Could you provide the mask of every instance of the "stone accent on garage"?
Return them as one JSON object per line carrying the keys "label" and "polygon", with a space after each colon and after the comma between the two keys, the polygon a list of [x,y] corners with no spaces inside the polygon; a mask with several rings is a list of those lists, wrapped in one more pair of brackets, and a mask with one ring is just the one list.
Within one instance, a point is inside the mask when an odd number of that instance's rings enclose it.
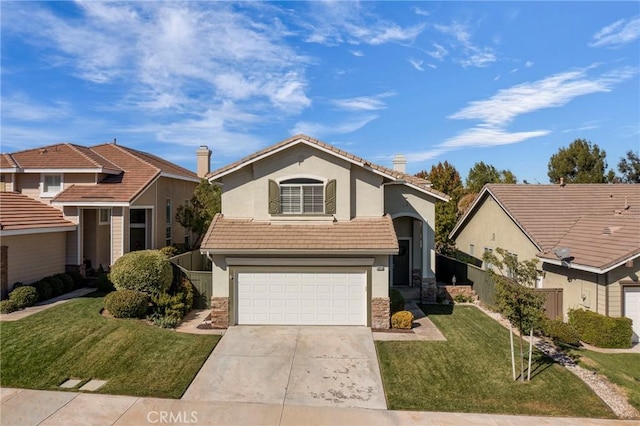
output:
{"label": "stone accent on garage", "polygon": [[214,328],[229,328],[229,297],[211,297],[211,326]]}
{"label": "stone accent on garage", "polygon": [[371,327],[374,329],[390,329],[390,299],[387,297],[377,297],[372,299],[371,304]]}

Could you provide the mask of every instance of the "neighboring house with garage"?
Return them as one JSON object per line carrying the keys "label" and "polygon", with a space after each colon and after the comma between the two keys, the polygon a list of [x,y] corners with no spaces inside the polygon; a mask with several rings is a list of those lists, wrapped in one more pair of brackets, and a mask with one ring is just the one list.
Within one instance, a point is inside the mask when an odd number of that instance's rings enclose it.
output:
{"label": "neighboring house with garage", "polygon": [[448,201],[448,196],[433,189],[428,181],[406,174],[404,157],[396,156],[393,169],[379,166],[332,146],[304,135],[298,135],[269,147],[209,174],[208,180],[222,186],[222,213],[215,217],[201,245],[201,251],[213,261],[212,323],[219,328],[238,324],[343,325],[364,325],[376,328],[389,328],[389,286],[412,285],[412,276],[435,288],[434,207],[436,201]]}
{"label": "neighboring house with garage", "polygon": [[30,283],[43,277],[65,272],[66,258],[67,235],[77,230],[77,225],[64,219],[61,211],[21,194],[10,192],[0,192],[0,287],[2,298],[6,296],[16,282]]}
{"label": "neighboring house with garage", "polygon": [[[33,212],[54,208],[61,212],[65,222],[74,225],[55,238],[65,237],[62,253],[67,270],[107,269],[122,255],[133,250],[158,248],[177,243],[189,243],[190,234],[174,220],[176,208],[191,198],[199,179],[195,173],[153,155],[119,145],[114,142],[88,147],[65,143],[0,155],[0,178],[2,191],[28,197],[34,201]],[[9,285],[12,285],[12,268],[18,268],[13,252],[28,249],[37,250],[38,243],[32,236],[29,246],[9,247]],[[30,260],[35,264],[39,261],[35,256]],[[3,237],[2,246],[8,245]],[[5,212],[4,203],[0,207]]]}
{"label": "neighboring house with garage", "polygon": [[513,185],[509,184],[490,184],[485,186],[469,209],[456,225],[450,236],[456,243],[457,250],[481,260],[483,252],[500,247],[518,256],[518,260],[539,259],[539,276],[536,287],[547,289],[562,289],[562,311],[566,319],[569,308],[582,308],[613,317],[625,316],[633,320],[634,338],[637,342],[640,327],[640,184]]}

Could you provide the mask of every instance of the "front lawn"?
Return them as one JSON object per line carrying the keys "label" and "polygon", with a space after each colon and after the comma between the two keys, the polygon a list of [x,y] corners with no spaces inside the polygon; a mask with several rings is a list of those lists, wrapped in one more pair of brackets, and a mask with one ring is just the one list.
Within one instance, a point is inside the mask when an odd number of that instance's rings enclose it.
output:
{"label": "front lawn", "polygon": [[101,393],[176,398],[182,395],[218,341],[220,336],[206,335],[189,335],[155,327],[138,320],[105,319],[99,312],[103,305],[103,298],[95,294],[79,298],[15,322],[2,322],[0,326],[0,384],[4,387],[11,387],[35,389],[57,389],[60,384],[69,378],[86,380],[91,379],[108,380],[107,384],[97,392]]}
{"label": "front lawn", "polygon": [[579,350],[574,350],[570,353],[579,357],[579,364],[583,367],[597,372],[606,376],[611,382],[616,384],[626,393],[629,403],[640,411],[640,354],[634,353],[608,354],[581,349]]}
{"label": "front lawn", "polygon": [[513,382],[512,378],[508,331],[473,306],[442,307],[437,305],[425,306],[429,317],[445,336],[447,341],[376,342],[388,405],[390,409],[535,415],[616,418],[609,408],[578,378],[543,354],[536,350],[532,371],[532,380],[528,383]]}

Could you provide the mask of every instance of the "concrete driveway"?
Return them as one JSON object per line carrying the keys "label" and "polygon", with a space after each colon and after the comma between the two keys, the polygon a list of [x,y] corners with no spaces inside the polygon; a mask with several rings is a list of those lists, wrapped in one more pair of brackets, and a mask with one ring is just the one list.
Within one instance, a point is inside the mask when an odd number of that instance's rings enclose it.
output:
{"label": "concrete driveway", "polygon": [[370,329],[365,327],[301,326],[237,326],[229,328],[182,398],[183,400],[241,402],[271,404],[387,409],[375,347]]}

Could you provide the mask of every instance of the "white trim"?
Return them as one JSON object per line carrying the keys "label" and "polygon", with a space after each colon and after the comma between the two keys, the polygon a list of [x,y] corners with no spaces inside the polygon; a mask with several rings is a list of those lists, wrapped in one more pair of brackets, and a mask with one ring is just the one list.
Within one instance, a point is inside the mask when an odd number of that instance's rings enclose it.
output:
{"label": "white trim", "polygon": [[539,257],[542,262],[547,263],[558,266],[565,266],[569,269],[575,269],[598,274],[604,274],[625,264],[626,262],[636,260],[634,259],[640,258],[640,252],[627,258],[604,269],[600,268],[563,261],[559,259],[551,259]]}
{"label": "white trim", "polygon": [[19,167],[10,167],[8,168],[0,168],[0,173],[21,173],[22,171],[23,170]]}
{"label": "white trim", "polygon": [[227,257],[225,260],[227,265],[232,266],[372,266],[374,263],[374,258],[322,258],[318,257],[314,258],[257,258]]}
{"label": "white trim", "polygon": [[[310,179],[316,180],[323,183],[325,186],[329,179],[325,177],[304,173],[302,174],[297,174],[289,175],[275,179],[275,180],[279,185],[283,182],[287,180],[300,179]],[[296,185],[298,184],[294,184],[292,185]]]}
{"label": "white trim", "polygon": [[191,182],[198,183],[200,182],[200,178],[193,178],[180,175],[163,172],[161,172],[160,177],[164,177],[174,179],[187,181]]}
{"label": "white trim", "polygon": [[44,228],[16,229],[17,230],[0,230],[0,237],[4,237],[20,235],[25,235],[38,234],[60,232],[69,232],[73,231],[77,229],[77,225],[73,225]]}

